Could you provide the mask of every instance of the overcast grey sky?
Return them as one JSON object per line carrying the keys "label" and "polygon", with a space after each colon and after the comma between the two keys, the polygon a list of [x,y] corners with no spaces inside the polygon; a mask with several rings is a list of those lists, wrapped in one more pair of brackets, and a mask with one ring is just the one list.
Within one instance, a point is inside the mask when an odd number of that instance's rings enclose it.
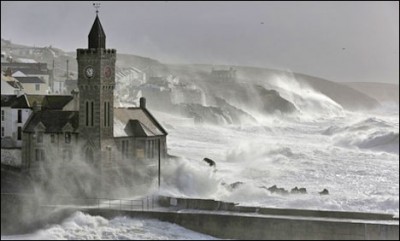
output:
{"label": "overcast grey sky", "polygon": [[[399,2],[173,2],[169,1],[153,2],[111,2],[101,1],[100,18],[107,37],[107,47],[116,48],[119,53],[127,53],[154,58],[166,63],[198,63],[240,65],[285,69],[338,81],[376,82],[399,83]],[[1,37],[16,43],[40,46],[53,46],[68,51],[87,47],[87,36],[95,18],[95,11],[91,2],[15,2],[1,1]]]}

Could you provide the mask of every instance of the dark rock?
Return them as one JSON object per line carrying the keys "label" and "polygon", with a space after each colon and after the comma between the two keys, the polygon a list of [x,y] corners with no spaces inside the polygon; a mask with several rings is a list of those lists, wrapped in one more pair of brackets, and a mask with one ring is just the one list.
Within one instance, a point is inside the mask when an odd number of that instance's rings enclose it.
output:
{"label": "dark rock", "polygon": [[209,165],[210,166],[216,166],[216,163],[212,160],[208,158],[204,158],[203,161],[207,162]]}
{"label": "dark rock", "polygon": [[273,193],[274,192],[278,189],[276,185],[274,185],[268,188],[267,189],[271,192]]}
{"label": "dark rock", "polygon": [[321,195],[328,195],[329,193],[330,192],[326,189],[322,189],[324,190],[318,193]]}
{"label": "dark rock", "polygon": [[299,191],[299,193],[304,194],[306,194],[307,193],[306,188],[300,188]]}
{"label": "dark rock", "polygon": [[229,185],[232,189],[234,189],[243,184],[245,183],[239,181],[234,183],[233,183]]}
{"label": "dark rock", "polygon": [[267,189],[272,193],[275,193],[283,195],[285,195],[289,194],[289,192],[283,188],[279,188],[275,185],[272,186]]}
{"label": "dark rock", "polygon": [[292,189],[290,193],[293,194],[298,194],[299,193],[299,189],[297,187],[296,185],[296,187]]}

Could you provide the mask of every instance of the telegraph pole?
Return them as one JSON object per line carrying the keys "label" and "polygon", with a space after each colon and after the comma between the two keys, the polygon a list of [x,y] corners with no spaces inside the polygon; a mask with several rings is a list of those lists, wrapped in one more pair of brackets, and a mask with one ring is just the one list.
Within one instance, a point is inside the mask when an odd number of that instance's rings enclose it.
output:
{"label": "telegraph pole", "polygon": [[160,185],[161,179],[160,181],[161,167],[161,152],[160,143],[161,139],[158,139],[158,186],[160,189]]}

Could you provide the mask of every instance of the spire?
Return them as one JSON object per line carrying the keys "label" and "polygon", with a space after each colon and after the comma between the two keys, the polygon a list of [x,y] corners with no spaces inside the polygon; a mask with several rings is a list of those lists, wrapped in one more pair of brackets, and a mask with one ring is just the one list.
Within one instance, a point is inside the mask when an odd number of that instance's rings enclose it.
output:
{"label": "spire", "polygon": [[105,43],[106,36],[103,29],[98,16],[97,11],[96,14],[96,18],[90,32],[88,37],[89,39],[89,49],[93,48],[98,49],[96,48],[101,48],[105,49],[106,48]]}

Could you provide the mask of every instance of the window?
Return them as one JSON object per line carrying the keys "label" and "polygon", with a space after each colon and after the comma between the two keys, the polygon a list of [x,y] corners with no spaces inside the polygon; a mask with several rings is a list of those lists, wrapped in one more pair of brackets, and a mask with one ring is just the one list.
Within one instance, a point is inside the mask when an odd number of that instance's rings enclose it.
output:
{"label": "window", "polygon": [[94,103],[92,100],[91,105],[91,126],[94,126]]}
{"label": "window", "polygon": [[18,110],[18,123],[22,123],[22,110]]}
{"label": "window", "polygon": [[155,147],[155,140],[150,140],[146,142],[146,157],[150,159],[154,158],[155,150],[154,151]]}
{"label": "window", "polygon": [[35,89],[36,91],[40,91],[40,84],[35,84]]}
{"label": "window", "polygon": [[110,126],[110,102],[107,102],[107,106],[108,112],[107,110],[108,115],[108,119],[107,120],[108,126]]}
{"label": "window", "polygon": [[108,103],[104,102],[104,127],[108,126],[107,125],[107,120],[106,122],[107,118],[107,104]]}
{"label": "window", "polygon": [[1,137],[4,137],[5,135],[4,131],[5,131],[4,127],[2,125],[1,130]]}
{"label": "window", "polygon": [[55,134],[51,134],[50,138],[51,136],[51,143],[55,143]]}
{"label": "window", "polygon": [[45,153],[43,149],[36,149],[35,152],[35,160],[38,161],[45,161]]}
{"label": "window", "polygon": [[17,140],[21,140],[22,132],[22,127],[18,127],[17,136]]}
{"label": "window", "polygon": [[129,146],[127,145],[129,145],[129,141],[127,140],[122,140],[122,154],[124,158],[128,157],[129,150]]}
{"label": "window", "polygon": [[71,141],[71,133],[67,132],[66,134],[65,132],[65,143],[70,143]]}
{"label": "window", "polygon": [[5,119],[5,111],[3,110],[1,110],[1,121],[4,121]]}
{"label": "window", "polygon": [[38,132],[37,135],[37,143],[43,143],[43,132]]}
{"label": "window", "polygon": [[86,119],[86,126],[89,126],[89,102],[86,102],[86,117],[85,115]]}

